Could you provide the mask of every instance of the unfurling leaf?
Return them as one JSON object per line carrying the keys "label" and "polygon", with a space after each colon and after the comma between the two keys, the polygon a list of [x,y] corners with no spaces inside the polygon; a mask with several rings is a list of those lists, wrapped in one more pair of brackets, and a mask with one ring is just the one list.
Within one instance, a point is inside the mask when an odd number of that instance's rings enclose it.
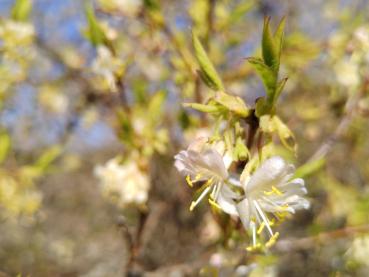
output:
{"label": "unfurling leaf", "polygon": [[277,61],[277,47],[276,47],[274,39],[270,29],[270,17],[265,17],[264,22],[262,40],[262,53],[263,59],[266,65],[272,68]]}
{"label": "unfurling leaf", "polygon": [[200,66],[200,76],[206,84],[208,86],[215,91],[224,90],[224,87],[222,82],[219,76],[209,58],[202,45],[197,36],[193,33],[192,34],[192,40],[196,58]]}
{"label": "unfurling leaf", "polygon": [[278,82],[278,77],[280,62],[280,58],[284,34],[285,18],[281,20],[274,35],[272,33],[270,29],[270,17],[265,17],[262,40],[262,59],[258,58],[247,58],[248,62],[253,66],[263,83],[266,93],[266,99],[260,99],[256,104],[256,115],[259,117],[265,114],[273,114],[275,109],[274,108],[276,102],[287,80],[286,78]]}
{"label": "unfurling leaf", "polygon": [[255,58],[247,58],[248,62],[251,64],[258,74],[262,81],[265,89],[266,90],[267,98],[269,99],[273,99],[273,96],[275,92],[277,79],[276,75],[274,73],[271,68],[266,65],[261,59]]}
{"label": "unfurling leaf", "polygon": [[11,141],[9,136],[8,133],[4,132],[0,133],[0,163],[2,163],[6,158],[11,147]]}
{"label": "unfurling leaf", "polygon": [[30,14],[32,9],[32,5],[31,0],[16,0],[16,1],[12,8],[11,12],[11,16],[13,20],[18,21],[24,21],[28,20]]}
{"label": "unfurling leaf", "polygon": [[239,97],[227,94],[221,91],[219,91],[214,98],[215,101],[225,107],[230,111],[237,115],[242,117],[246,117],[250,114],[250,110],[247,107],[244,101]]}
{"label": "unfurling leaf", "polygon": [[183,106],[186,107],[190,107],[201,112],[214,114],[218,114],[222,113],[226,111],[226,109],[225,109],[219,105],[218,105],[215,103],[202,104],[196,103],[184,103]]}
{"label": "unfurling leaf", "polygon": [[85,9],[86,18],[87,18],[88,27],[86,31],[86,35],[87,37],[94,46],[96,46],[104,44],[107,40],[106,36],[102,28],[95,15],[93,7],[89,5],[87,5]]}

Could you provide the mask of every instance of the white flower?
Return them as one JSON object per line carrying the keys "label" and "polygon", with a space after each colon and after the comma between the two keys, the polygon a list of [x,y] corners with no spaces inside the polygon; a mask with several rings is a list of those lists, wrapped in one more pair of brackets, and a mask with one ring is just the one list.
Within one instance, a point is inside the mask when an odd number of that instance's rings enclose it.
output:
{"label": "white flower", "polygon": [[212,200],[216,202],[223,184],[228,178],[228,173],[227,169],[232,161],[232,160],[226,151],[223,143],[211,144],[207,143],[207,138],[200,138],[190,145],[186,151],[180,151],[175,157],[175,166],[182,175],[187,176],[186,179],[189,185],[192,186],[194,182],[206,181],[203,189],[197,200],[192,202],[190,210],[193,210],[198,203],[209,193]]}
{"label": "white flower", "polygon": [[92,64],[92,72],[101,77],[111,91],[115,92],[117,91],[116,80],[116,74],[122,69],[123,65],[121,61],[115,57],[107,47],[103,46],[98,46],[97,51],[97,56]]}
{"label": "white flower", "polygon": [[309,203],[306,199],[302,197],[307,191],[304,185],[304,180],[300,178],[291,179],[294,172],[294,166],[285,162],[280,156],[275,156],[265,160],[254,173],[237,185],[242,187],[244,191],[244,196],[240,197],[228,187],[224,186],[221,191],[217,203],[222,210],[229,214],[239,216],[245,229],[249,229],[252,231],[253,243],[253,247],[257,247],[256,236],[260,234],[265,226],[271,238],[267,245],[273,243],[276,239],[279,233],[273,233],[271,226],[275,219],[269,219],[268,214],[271,214],[277,220],[281,219],[290,213],[294,213],[296,210],[309,207]]}
{"label": "white flower", "polygon": [[99,178],[103,195],[111,199],[119,205],[119,206],[124,207],[130,204],[136,204],[140,205],[145,203],[148,197],[149,183],[148,176],[140,170],[134,161],[130,161],[122,165],[121,165],[116,158],[110,160],[103,166],[97,166],[94,171],[95,175]]}

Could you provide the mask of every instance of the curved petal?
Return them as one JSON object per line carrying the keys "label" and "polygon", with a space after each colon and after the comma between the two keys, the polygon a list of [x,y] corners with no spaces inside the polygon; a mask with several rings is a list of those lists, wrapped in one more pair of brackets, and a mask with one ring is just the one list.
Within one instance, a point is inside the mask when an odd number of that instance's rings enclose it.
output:
{"label": "curved petal", "polygon": [[246,230],[249,229],[250,223],[250,207],[249,202],[247,198],[245,198],[236,205],[236,208],[240,219],[243,225]]}
{"label": "curved petal", "polygon": [[280,183],[284,178],[292,169],[281,157],[277,156],[273,156],[262,163],[261,165],[254,173],[247,184],[245,184],[245,193],[252,193],[255,191],[262,191],[272,187]]}

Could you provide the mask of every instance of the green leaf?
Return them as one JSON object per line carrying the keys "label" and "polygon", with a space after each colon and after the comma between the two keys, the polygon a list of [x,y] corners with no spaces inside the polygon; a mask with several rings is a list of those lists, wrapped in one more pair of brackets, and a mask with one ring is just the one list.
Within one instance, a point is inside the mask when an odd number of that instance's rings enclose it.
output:
{"label": "green leaf", "polygon": [[88,26],[86,33],[87,38],[88,38],[93,45],[96,46],[103,44],[107,41],[107,39],[103,30],[95,15],[93,7],[91,5],[87,5],[85,8],[85,12],[87,20]]}
{"label": "green leaf", "polygon": [[228,26],[232,26],[233,25],[242,19],[245,15],[247,13],[255,6],[255,2],[253,1],[245,1],[247,2],[242,2],[232,10],[227,23]]}
{"label": "green leaf", "polygon": [[277,61],[276,59],[278,54],[276,45],[275,44],[270,28],[270,17],[265,17],[264,20],[263,32],[262,39],[262,53],[263,59],[266,65],[270,67],[273,67]]}
{"label": "green leaf", "polygon": [[149,118],[152,123],[155,123],[160,117],[163,111],[162,107],[164,102],[166,98],[165,97],[166,95],[164,91],[160,91],[156,93],[150,100],[147,111],[150,116]]}
{"label": "green leaf", "polygon": [[44,171],[49,167],[54,160],[60,156],[62,152],[62,148],[60,146],[56,145],[57,146],[53,146],[48,149],[39,157],[34,166],[39,169],[39,170]]}
{"label": "green leaf", "polygon": [[11,141],[10,137],[7,132],[4,132],[0,133],[0,163],[2,163],[6,158],[8,154],[11,147]]}
{"label": "green leaf", "polygon": [[257,101],[255,107],[255,113],[258,118],[266,114],[270,111],[271,107],[271,105],[267,103],[264,97],[257,99]]}
{"label": "green leaf", "polygon": [[303,178],[308,176],[316,172],[322,168],[325,164],[325,159],[324,157],[322,158],[308,162],[301,166],[295,171],[294,178]]}
{"label": "green leaf", "polygon": [[209,58],[202,45],[197,36],[193,33],[192,34],[192,40],[196,58],[200,66],[201,73],[200,76],[208,86],[212,89],[217,91],[220,90],[224,90],[224,87],[222,82],[219,76]]}
{"label": "green leaf", "polygon": [[247,117],[250,113],[250,111],[243,100],[239,97],[230,95],[225,93],[219,90],[214,98],[216,102],[222,105],[232,112],[239,116],[243,117]]}
{"label": "green leaf", "polygon": [[190,107],[194,109],[205,113],[209,113],[216,114],[224,112],[226,110],[223,108],[219,107],[219,105],[206,104],[192,103],[184,103],[183,106],[186,107]]}
{"label": "green leaf", "polygon": [[27,21],[31,12],[32,8],[32,5],[31,0],[16,0],[16,1],[12,8],[11,12],[11,16],[13,20],[18,21]]}
{"label": "green leaf", "polygon": [[275,69],[278,73],[279,69],[281,53],[282,48],[284,39],[284,31],[286,20],[286,19],[287,18],[283,17],[278,26],[274,35],[274,39],[276,50],[276,62],[274,66]]}
{"label": "green leaf", "polygon": [[264,87],[266,91],[268,101],[272,101],[275,92],[277,79],[276,76],[270,67],[267,66],[261,59],[255,58],[247,58],[247,60],[253,67],[254,68],[261,79],[263,83]]}
{"label": "green leaf", "polygon": [[284,78],[278,82],[277,87],[275,93],[273,97],[273,105],[275,104],[279,97],[279,96],[281,93],[288,79],[289,78]]}

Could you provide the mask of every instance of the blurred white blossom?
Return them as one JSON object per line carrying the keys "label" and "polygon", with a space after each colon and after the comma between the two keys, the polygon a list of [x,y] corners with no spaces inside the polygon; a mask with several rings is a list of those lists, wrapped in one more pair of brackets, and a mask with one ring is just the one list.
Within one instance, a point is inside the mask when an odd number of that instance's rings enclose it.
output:
{"label": "blurred white blossom", "polygon": [[97,49],[97,55],[96,59],[92,62],[92,72],[98,76],[103,80],[103,85],[108,88],[112,91],[117,92],[116,77],[120,75],[120,74],[123,69],[123,64],[121,60],[113,56],[111,52],[107,47],[100,45]]}
{"label": "blurred white blossom", "polygon": [[365,267],[369,267],[369,259],[368,261],[369,253],[369,236],[363,236],[361,237],[357,237],[353,240],[352,244],[348,250],[347,251],[345,255],[348,258],[350,258],[361,264],[367,266]]}
{"label": "blurred white blossom", "polygon": [[334,67],[334,68],[336,75],[337,81],[342,85],[348,87],[354,87],[358,85],[360,81],[359,71],[359,67],[357,63],[351,59],[346,59],[339,61]]}
{"label": "blurred white blossom", "polygon": [[120,165],[118,158],[110,159],[104,166],[96,166],[94,171],[95,175],[99,178],[102,192],[104,196],[116,203],[119,207],[124,207],[131,204],[142,205],[148,200],[149,180],[147,175],[139,169],[138,165],[132,160]]}

